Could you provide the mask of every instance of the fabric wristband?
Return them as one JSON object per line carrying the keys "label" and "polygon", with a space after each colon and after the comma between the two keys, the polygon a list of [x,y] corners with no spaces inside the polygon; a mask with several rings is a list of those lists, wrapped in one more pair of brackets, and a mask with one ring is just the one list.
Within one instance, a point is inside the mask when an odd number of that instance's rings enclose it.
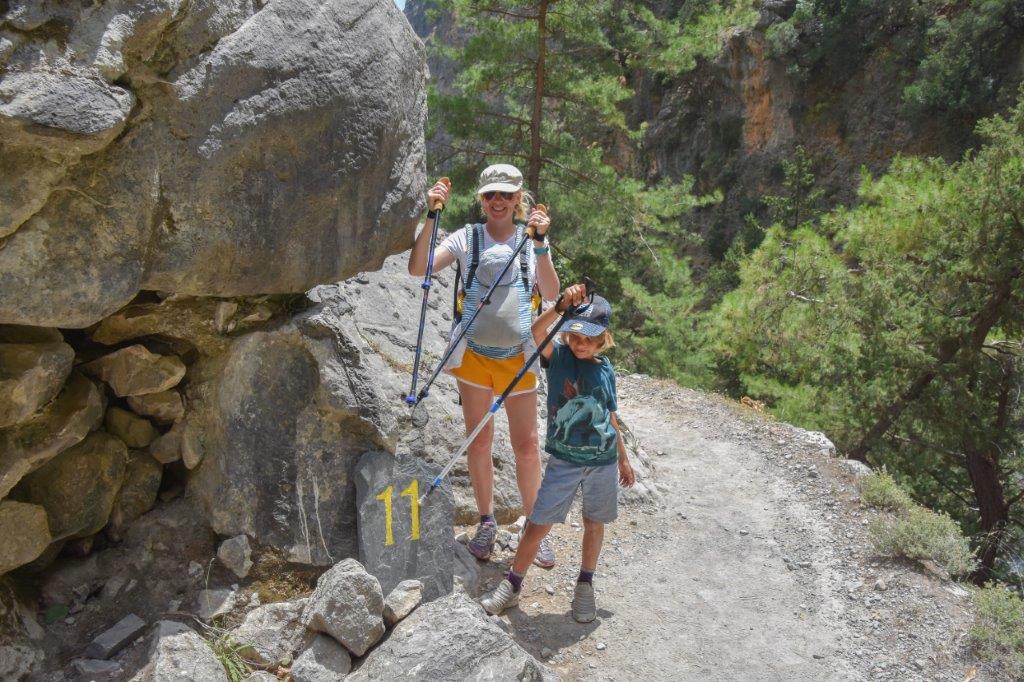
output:
{"label": "fabric wristband", "polygon": [[533,247],[533,254],[538,256],[548,254],[551,248],[545,243],[543,247]]}
{"label": "fabric wristband", "polygon": [[429,219],[436,219],[438,212],[437,210],[432,209],[427,211],[426,217]]}

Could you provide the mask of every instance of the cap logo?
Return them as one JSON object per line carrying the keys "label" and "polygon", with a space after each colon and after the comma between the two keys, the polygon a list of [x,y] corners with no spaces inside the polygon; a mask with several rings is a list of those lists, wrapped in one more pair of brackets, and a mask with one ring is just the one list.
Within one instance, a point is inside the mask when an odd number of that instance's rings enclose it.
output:
{"label": "cap logo", "polygon": [[579,322],[574,323],[570,325],[570,330],[577,331],[579,331],[583,329],[583,324]]}

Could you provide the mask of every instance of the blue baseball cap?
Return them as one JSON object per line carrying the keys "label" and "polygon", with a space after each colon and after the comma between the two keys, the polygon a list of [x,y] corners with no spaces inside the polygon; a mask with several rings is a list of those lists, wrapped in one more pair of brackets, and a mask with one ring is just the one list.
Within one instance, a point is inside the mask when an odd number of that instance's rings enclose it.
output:
{"label": "blue baseball cap", "polygon": [[564,331],[593,337],[602,334],[610,324],[611,307],[607,300],[600,296],[595,295],[592,302],[579,309],[567,322],[563,328]]}

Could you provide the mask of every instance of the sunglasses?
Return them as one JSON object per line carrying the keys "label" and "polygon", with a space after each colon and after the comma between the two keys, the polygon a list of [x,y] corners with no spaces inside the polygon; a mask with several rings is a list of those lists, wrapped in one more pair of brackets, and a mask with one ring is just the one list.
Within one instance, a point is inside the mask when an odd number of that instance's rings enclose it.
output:
{"label": "sunglasses", "polygon": [[511,200],[514,196],[515,192],[507,192],[503,191],[499,192],[495,191],[488,191],[481,194],[483,198],[489,201],[493,199],[496,194],[500,194],[503,199],[507,200]]}

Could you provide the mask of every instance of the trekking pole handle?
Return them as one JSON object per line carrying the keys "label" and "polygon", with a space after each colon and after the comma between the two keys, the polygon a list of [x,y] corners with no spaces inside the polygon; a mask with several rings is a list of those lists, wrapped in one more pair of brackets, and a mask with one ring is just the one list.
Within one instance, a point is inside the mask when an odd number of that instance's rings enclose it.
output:
{"label": "trekking pole handle", "polygon": [[[444,201],[440,199],[436,199],[431,206],[431,210],[436,211],[441,210],[445,207]],[[449,190],[451,186],[451,180],[447,177],[442,177],[438,181],[446,186]]]}

